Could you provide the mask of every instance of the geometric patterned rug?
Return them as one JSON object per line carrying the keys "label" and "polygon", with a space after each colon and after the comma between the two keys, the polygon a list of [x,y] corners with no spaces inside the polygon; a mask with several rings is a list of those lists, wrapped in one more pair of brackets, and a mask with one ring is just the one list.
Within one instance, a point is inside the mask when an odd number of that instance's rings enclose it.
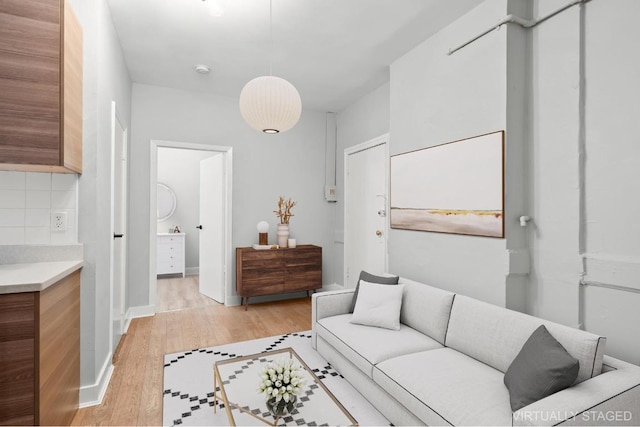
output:
{"label": "geometric patterned rug", "polygon": [[[311,331],[295,333],[253,340],[165,355],[164,360],[163,411],[163,426],[191,425],[196,426],[224,426],[230,424],[221,399],[218,405],[219,410],[214,415],[213,370],[213,362],[289,347],[293,348],[300,357],[357,421],[360,426],[390,426],[389,421],[383,416],[347,381],[324,360],[311,346]],[[313,421],[300,419],[293,415],[280,419],[279,425],[315,425]]]}

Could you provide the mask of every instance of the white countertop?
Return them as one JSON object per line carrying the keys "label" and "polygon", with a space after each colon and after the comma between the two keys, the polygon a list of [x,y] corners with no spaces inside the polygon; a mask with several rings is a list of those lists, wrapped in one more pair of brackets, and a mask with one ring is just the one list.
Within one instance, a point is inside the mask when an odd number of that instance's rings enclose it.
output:
{"label": "white countertop", "polygon": [[84,265],[83,261],[79,260],[69,261],[40,262],[13,264],[0,264],[0,294],[6,294],[26,292],[41,291],[79,269]]}

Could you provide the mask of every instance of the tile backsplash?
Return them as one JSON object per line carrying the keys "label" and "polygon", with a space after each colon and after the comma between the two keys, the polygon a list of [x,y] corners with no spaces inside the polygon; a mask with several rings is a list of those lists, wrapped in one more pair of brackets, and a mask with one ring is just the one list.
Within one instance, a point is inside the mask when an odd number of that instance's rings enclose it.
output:
{"label": "tile backsplash", "polygon": [[[74,174],[62,174],[0,171],[0,245],[61,245],[77,243],[77,196],[78,176]],[[62,230],[54,230],[52,218],[57,213],[66,213],[66,228]]]}

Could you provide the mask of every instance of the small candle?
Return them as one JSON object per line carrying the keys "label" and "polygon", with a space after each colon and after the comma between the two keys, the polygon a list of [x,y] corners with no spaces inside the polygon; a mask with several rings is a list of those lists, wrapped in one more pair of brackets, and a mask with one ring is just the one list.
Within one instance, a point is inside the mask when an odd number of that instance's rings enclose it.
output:
{"label": "small candle", "polygon": [[296,239],[292,238],[289,238],[288,241],[288,247],[291,248],[295,248],[296,246]]}

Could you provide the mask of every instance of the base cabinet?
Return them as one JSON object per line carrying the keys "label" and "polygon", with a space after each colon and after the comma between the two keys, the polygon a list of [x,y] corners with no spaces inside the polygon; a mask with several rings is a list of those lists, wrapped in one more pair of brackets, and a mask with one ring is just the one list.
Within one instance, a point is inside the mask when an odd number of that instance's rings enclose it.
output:
{"label": "base cabinet", "polygon": [[69,425],[78,409],[80,377],[80,271],[76,271],[43,291],[0,295],[0,425]]}
{"label": "base cabinet", "polygon": [[236,293],[242,297],[246,307],[250,297],[301,291],[311,291],[322,287],[322,248],[314,245],[300,245],[295,248],[289,248],[262,250],[256,250],[252,248],[236,248]]}

